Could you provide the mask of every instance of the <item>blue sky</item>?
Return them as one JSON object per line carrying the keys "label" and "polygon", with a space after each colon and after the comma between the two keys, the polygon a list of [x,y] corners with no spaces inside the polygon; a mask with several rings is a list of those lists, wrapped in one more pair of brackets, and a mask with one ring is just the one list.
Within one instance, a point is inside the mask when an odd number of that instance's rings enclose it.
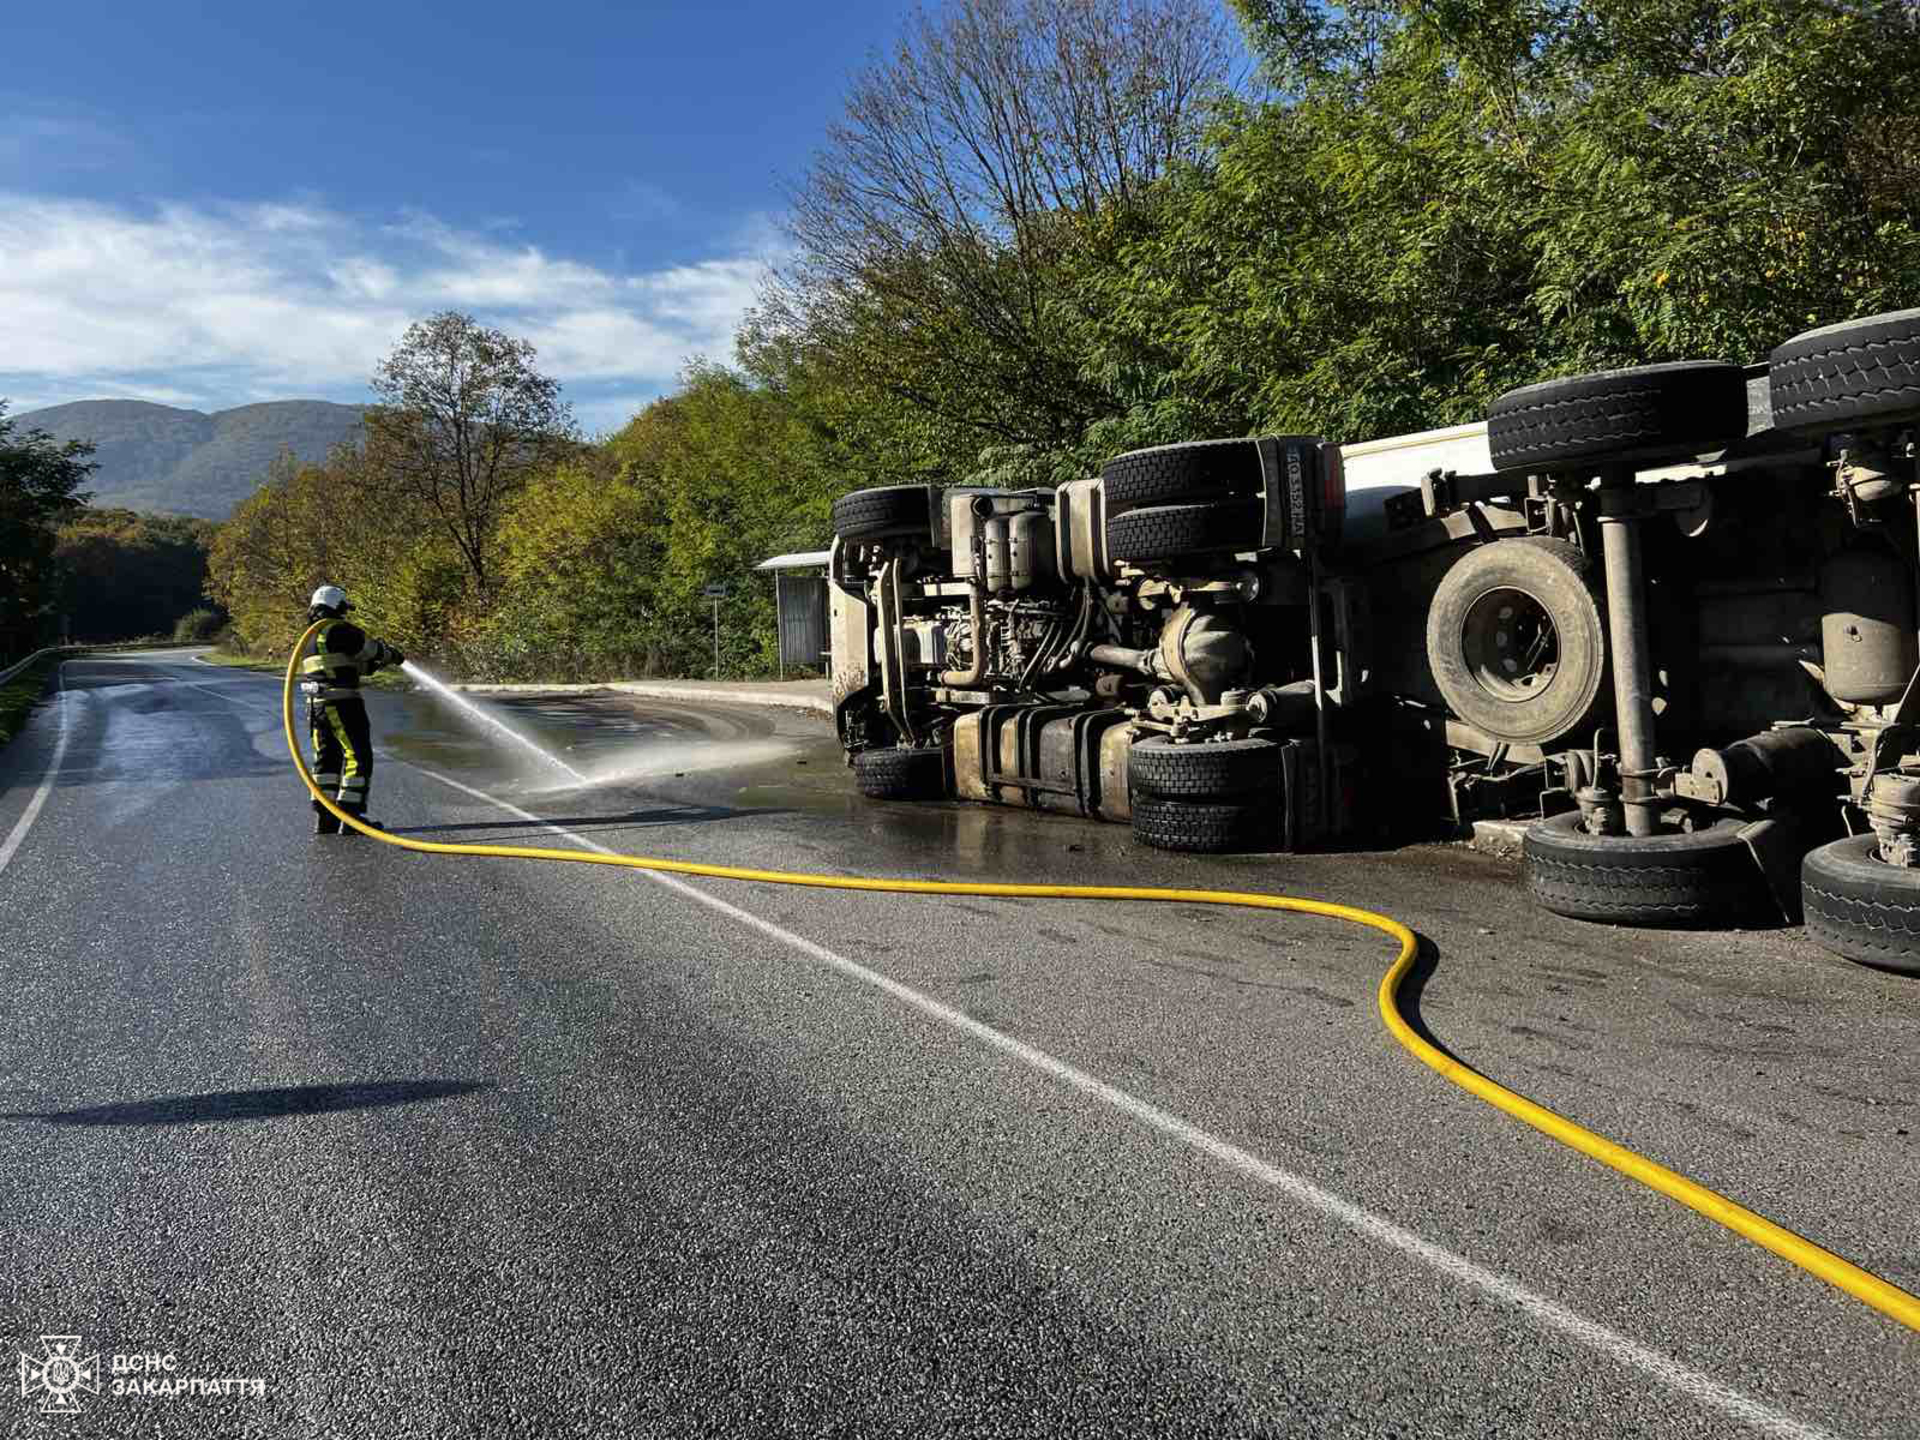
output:
{"label": "blue sky", "polygon": [[10,61],[0,82],[0,394],[15,412],[74,399],[130,396],[205,409],[273,398],[365,399],[365,379],[410,319],[451,306],[533,339],[589,430],[611,429],[664,389],[691,355],[730,359],[730,335],[764,265],[778,254],[781,181],[797,178],[837,114],[851,74],[895,40],[911,0],[861,0],[828,8],[760,0],[710,4],[522,3],[92,3],[16,7],[4,26]]}

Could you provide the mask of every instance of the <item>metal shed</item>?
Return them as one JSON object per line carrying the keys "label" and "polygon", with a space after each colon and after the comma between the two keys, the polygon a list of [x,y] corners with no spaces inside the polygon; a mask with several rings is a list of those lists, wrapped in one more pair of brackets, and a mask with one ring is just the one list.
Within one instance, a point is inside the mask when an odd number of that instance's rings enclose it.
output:
{"label": "metal shed", "polygon": [[[755,565],[755,572],[771,572],[775,576],[779,674],[783,678],[786,665],[825,668],[830,659],[826,570],[830,552],[799,552],[772,557]],[[793,573],[811,570],[817,574]]]}

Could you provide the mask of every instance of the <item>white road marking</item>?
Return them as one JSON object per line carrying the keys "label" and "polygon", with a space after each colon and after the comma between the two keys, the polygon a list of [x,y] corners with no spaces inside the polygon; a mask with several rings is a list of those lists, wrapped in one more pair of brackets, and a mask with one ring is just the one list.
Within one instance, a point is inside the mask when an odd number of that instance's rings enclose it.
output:
{"label": "white road marking", "polygon": [[[1399,1252],[1520,1312],[1534,1323],[1634,1369],[1706,1407],[1717,1410],[1765,1434],[1795,1440],[1836,1440],[1832,1432],[1799,1420],[1534,1291],[1517,1280],[1474,1262],[1306,1179],[1258,1157],[1051,1054],[1004,1033],[907,986],[669,874],[641,870],[645,878],[782,943],[852,979],[875,988],[937,1020],[980,1041],[1267,1186],[1367,1238]],[[485,792],[416,765],[408,765],[425,776],[600,854],[619,853]]]}
{"label": "white road marking", "polygon": [[[264,680],[269,677],[258,676],[253,672],[247,672],[247,680],[237,676],[220,686],[176,677],[176,683],[185,684],[253,708],[279,710],[280,706],[243,699],[227,693],[229,689],[240,689],[251,679]],[[216,669],[225,668],[216,666],[199,655],[190,657],[192,662]]]}
{"label": "white road marking", "polygon": [[60,721],[56,743],[45,773],[35,793],[4,842],[0,844],[0,872],[4,871],[24,840],[44,805],[60,769],[68,742],[69,724],[69,706],[65,696],[63,673],[65,661],[55,667]]}
{"label": "white road marking", "polygon": [[[276,711],[280,709],[279,705],[245,699],[229,693],[228,690],[244,688],[247,681],[237,677],[220,685],[211,684],[170,675],[166,678],[172,683],[189,686],[251,708]],[[216,669],[221,669],[197,655],[188,657],[190,661]],[[187,663],[179,660],[166,660],[158,663],[170,665]],[[270,677],[258,676],[258,680],[265,681]]]}
{"label": "white road marking", "polygon": [[239,688],[233,684],[223,687],[187,680],[179,680],[175,682],[213,694],[217,697],[256,709],[279,711],[280,706],[258,702],[227,693],[228,689]]}

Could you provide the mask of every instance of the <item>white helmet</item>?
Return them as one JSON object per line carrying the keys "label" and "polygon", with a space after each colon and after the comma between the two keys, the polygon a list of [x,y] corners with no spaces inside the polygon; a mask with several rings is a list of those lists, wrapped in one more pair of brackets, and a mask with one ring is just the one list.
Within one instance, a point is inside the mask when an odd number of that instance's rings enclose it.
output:
{"label": "white helmet", "polygon": [[339,587],[330,584],[321,586],[314,591],[310,601],[310,608],[328,609],[338,612],[343,612],[351,607],[344,591]]}

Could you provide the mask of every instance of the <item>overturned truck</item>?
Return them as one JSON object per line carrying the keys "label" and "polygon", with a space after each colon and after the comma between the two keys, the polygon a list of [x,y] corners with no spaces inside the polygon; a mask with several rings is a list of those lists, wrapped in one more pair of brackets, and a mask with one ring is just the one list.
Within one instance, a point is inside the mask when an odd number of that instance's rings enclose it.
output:
{"label": "overturned truck", "polygon": [[830,575],[835,720],[861,792],[879,800],[959,798],[1126,822],[1145,845],[1188,851],[1292,850],[1403,831],[1412,822],[1525,816],[1525,880],[1538,903],[1565,916],[1622,924],[1714,926],[1805,920],[1814,939],[1851,960],[1920,974],[1920,309],[1829,326],[1784,343],[1762,364],[1677,362],[1548,381],[1503,395],[1483,423],[1344,446],[1314,436],[1273,436],[1165,446],[1115,457],[1098,475],[1042,490],[881,486],[836,501]]}

